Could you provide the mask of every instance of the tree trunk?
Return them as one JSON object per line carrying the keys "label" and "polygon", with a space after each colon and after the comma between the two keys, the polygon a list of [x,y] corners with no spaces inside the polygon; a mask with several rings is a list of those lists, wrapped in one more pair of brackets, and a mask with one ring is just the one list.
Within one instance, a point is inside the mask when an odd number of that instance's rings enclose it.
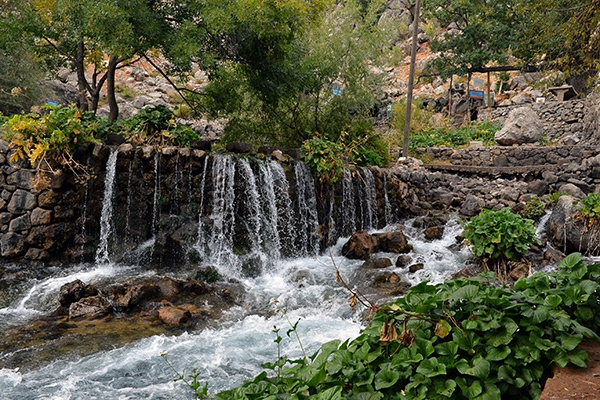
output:
{"label": "tree trunk", "polygon": [[85,51],[84,42],[82,41],[77,44],[76,68],[77,76],[78,93],[77,96],[77,104],[79,109],[83,111],[88,111],[87,87],[86,83],[87,83],[85,75]]}
{"label": "tree trunk", "polygon": [[108,122],[111,123],[115,122],[118,118],[119,112],[118,106],[115,95],[115,76],[116,70],[119,60],[117,57],[111,56],[108,63],[107,74],[107,96],[109,107],[109,113]]}

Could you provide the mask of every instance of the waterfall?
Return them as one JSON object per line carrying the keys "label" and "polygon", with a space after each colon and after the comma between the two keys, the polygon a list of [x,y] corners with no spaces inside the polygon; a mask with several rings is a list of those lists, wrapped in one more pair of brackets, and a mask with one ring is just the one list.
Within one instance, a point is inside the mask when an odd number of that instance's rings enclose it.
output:
{"label": "waterfall", "polygon": [[383,175],[383,181],[384,203],[384,213],[385,221],[384,221],[386,226],[392,223],[392,211],[391,206],[388,195],[387,180],[387,175],[385,172]]}
{"label": "waterfall", "polygon": [[342,190],[341,203],[338,214],[340,221],[338,224],[340,233],[343,237],[347,237],[353,234],[356,229],[356,215],[355,194],[352,173],[349,169],[344,169],[342,181]]}
{"label": "waterfall", "polygon": [[153,208],[151,230],[153,240],[156,234],[156,222],[157,222],[160,210],[159,211],[160,188],[160,176],[159,161],[160,155],[157,150],[154,157],[154,185]]}
{"label": "waterfall", "polygon": [[377,228],[378,222],[378,211],[374,178],[372,172],[367,168],[360,168],[359,174],[362,184],[360,185],[359,198],[360,209],[361,211],[362,230],[369,230]]}
{"label": "waterfall", "polygon": [[269,161],[268,166],[272,180],[273,194],[275,202],[278,233],[277,237],[280,245],[280,250],[282,254],[291,255],[294,253],[294,246],[296,242],[296,230],[294,227],[294,216],[292,206],[292,201],[290,195],[290,187],[283,168],[279,162]]}
{"label": "waterfall", "polygon": [[98,264],[106,264],[110,263],[108,246],[108,242],[112,229],[113,207],[112,202],[114,187],[118,154],[119,153],[112,148],[107,163],[106,172],[104,193],[100,224],[100,242],[96,253],[95,262]]}
{"label": "waterfall", "polygon": [[246,214],[241,222],[245,225],[248,232],[248,236],[251,243],[251,247],[254,252],[258,251],[262,248],[261,225],[262,216],[261,203],[261,198],[254,173],[247,158],[242,158],[239,162],[240,177],[244,183],[245,189],[243,192],[246,198],[244,199],[240,199],[245,205]]}
{"label": "waterfall", "polygon": [[229,155],[222,156],[214,156],[212,166],[212,188],[213,194],[211,204],[207,206],[211,209],[209,218],[210,222],[210,226],[202,224],[201,229],[205,229],[209,232],[203,232],[199,237],[198,249],[203,257],[215,263],[217,267],[226,265],[230,266],[234,266],[238,265],[238,259],[233,250],[233,236],[235,224],[234,206],[235,194],[234,179],[235,181],[235,163],[233,157]]}
{"label": "waterfall", "polygon": [[318,220],[316,195],[314,181],[309,169],[305,163],[299,162],[294,165],[294,170],[296,182],[297,202],[297,221],[299,227],[297,239],[300,246],[298,255],[313,255],[318,253]]}
{"label": "waterfall", "polygon": [[277,203],[275,191],[275,178],[271,166],[278,163],[269,160],[265,162],[259,162],[259,179],[261,191],[261,196],[263,199],[262,216],[262,226],[264,249],[265,254],[272,260],[278,260],[280,256],[279,220]]}

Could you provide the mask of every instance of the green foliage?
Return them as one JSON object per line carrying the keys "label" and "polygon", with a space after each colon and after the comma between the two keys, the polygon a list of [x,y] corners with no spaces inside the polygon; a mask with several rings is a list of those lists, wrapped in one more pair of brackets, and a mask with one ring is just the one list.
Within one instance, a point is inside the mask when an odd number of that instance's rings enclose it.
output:
{"label": "green foliage", "polygon": [[308,358],[264,365],[265,371],[235,388],[216,394],[217,400],[260,399],[464,399],[538,399],[552,364],[562,367],[570,363],[585,368],[588,354],[576,347],[585,338],[600,339],[595,332],[600,328],[600,264],[584,266],[580,254],[572,254],[563,260],[555,272],[535,274],[516,283],[513,289],[494,285],[490,275],[454,280],[435,285],[424,282],[410,289],[406,296],[386,305],[376,314],[368,328],[356,339],[343,342],[336,340],[323,344],[319,351]]}
{"label": "green foliage", "polygon": [[432,62],[433,69],[440,72],[442,76],[446,78],[452,75],[463,75],[482,68],[493,62],[502,65],[506,64],[518,33],[518,28],[523,16],[521,13],[513,11],[518,0],[499,0],[491,2],[484,2],[476,0],[453,1],[439,0],[424,1],[424,14],[426,18],[438,20],[442,26],[447,26],[453,22],[460,33],[455,35],[447,33],[440,37],[433,39],[430,44],[433,52],[439,54]]}
{"label": "green foliage", "polygon": [[316,137],[305,141],[301,149],[304,160],[309,167],[318,174],[319,178],[323,181],[334,183],[340,178],[343,173],[345,152],[343,147],[333,142]]}
{"label": "green foliage", "polygon": [[[223,141],[246,141],[258,145],[262,144],[297,147],[317,133],[334,143],[343,132],[353,132],[355,126],[373,128],[373,113],[381,86],[381,76],[373,70],[372,63],[383,57],[386,29],[377,23],[381,0],[370,2],[351,0],[334,5],[333,1],[326,0],[318,2],[299,0],[288,2],[265,0],[257,1],[239,0],[226,7],[228,12],[221,16],[223,6],[219,2],[219,12],[212,10],[213,20],[202,17],[219,41],[224,37],[232,42],[232,46],[224,49],[220,44],[197,50],[202,61],[200,68],[210,72],[210,80],[202,94],[190,96],[189,101],[208,111],[211,116],[229,118]],[[205,27],[197,31],[187,26],[203,38]],[[211,43],[209,37],[197,43]]]}
{"label": "green foliage", "polygon": [[61,166],[79,170],[83,168],[77,165],[72,158],[77,145],[87,143],[96,143],[95,133],[104,131],[106,126],[94,118],[88,113],[83,113],[73,107],[62,108],[57,106],[48,106],[43,107],[46,112],[42,115],[32,114],[19,114],[11,116],[2,127],[2,138],[9,142],[9,146],[14,152],[11,157],[11,161],[27,158],[33,166],[39,166],[41,162],[57,163]]}
{"label": "green foliage", "polygon": [[590,193],[584,198],[580,202],[579,212],[586,217],[592,222],[600,222],[600,194],[596,193]]}
{"label": "green foliage", "polygon": [[525,203],[523,209],[519,213],[522,217],[526,219],[530,219],[536,221],[544,215],[545,215],[545,205],[538,197],[534,197]]}
{"label": "green foliage", "polygon": [[481,141],[486,145],[491,145],[495,144],[494,135],[502,126],[489,121],[483,121],[479,122],[473,121],[468,124],[457,129],[438,128],[415,132],[410,135],[409,148],[413,150],[420,147],[448,147],[455,148],[467,145],[472,141]]}
{"label": "green foliage", "polygon": [[550,205],[554,205],[558,202],[559,198],[568,194],[565,192],[554,192],[548,196],[548,202]]}
{"label": "green foliage", "polygon": [[133,117],[119,123],[120,127],[126,139],[136,145],[145,144],[168,144],[182,146],[189,146],[190,142],[194,140],[199,140],[200,136],[192,129],[181,124],[176,124],[173,112],[163,104],[155,107],[147,107],[142,109]]}
{"label": "green foliage", "polygon": [[508,207],[501,210],[486,210],[482,212],[477,216],[473,217],[465,227],[463,235],[472,244],[474,254],[478,257],[482,257],[493,260],[502,257],[514,260],[523,255],[528,251],[531,245],[538,242],[535,234],[536,230],[531,220],[524,219],[519,215],[512,213]]}

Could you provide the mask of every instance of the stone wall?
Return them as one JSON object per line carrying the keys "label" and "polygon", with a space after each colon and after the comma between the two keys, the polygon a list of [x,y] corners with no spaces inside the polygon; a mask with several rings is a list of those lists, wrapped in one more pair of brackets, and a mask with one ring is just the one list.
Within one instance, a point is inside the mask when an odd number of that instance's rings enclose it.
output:
{"label": "stone wall", "polygon": [[[388,170],[377,168],[356,168],[332,186],[311,177],[299,177],[299,161],[289,158],[279,161],[283,182],[269,193],[263,192],[266,178],[273,179],[270,156],[253,157],[245,155],[208,153],[198,149],[169,147],[157,148],[151,146],[139,147],[123,144],[117,149],[102,145],[82,147],[74,157],[92,170],[92,178],[84,182],[78,181],[72,173],[58,170],[42,172],[32,169],[26,161],[10,162],[11,152],[5,142],[0,142],[0,184],[2,188],[0,199],[0,254],[4,262],[65,264],[93,261],[100,246],[107,163],[112,150],[118,152],[107,245],[111,260],[143,264],[183,264],[198,261],[202,256],[194,246],[198,239],[200,225],[207,226],[228,212],[232,220],[223,219],[222,225],[232,241],[232,251],[241,252],[249,249],[253,235],[267,235],[268,223],[261,221],[258,226],[256,212],[266,212],[267,199],[261,198],[258,204],[249,204],[253,196],[267,194],[272,196],[273,207],[289,207],[280,218],[291,218],[292,214],[300,219],[282,225],[281,254],[294,255],[299,241],[315,241],[314,246],[322,249],[341,235],[349,235],[360,229],[380,228],[407,215],[411,206],[408,186]],[[218,210],[214,200],[221,189],[224,202],[229,202],[228,209]],[[232,176],[218,176],[213,172],[224,166],[231,169]],[[298,196],[307,191],[314,193],[314,203],[306,202]],[[297,223],[309,231],[308,237],[299,238]],[[310,218],[318,220],[313,230],[308,224]],[[288,235],[295,235],[290,241],[282,239]],[[224,181],[230,188],[223,192]],[[347,213],[350,203],[354,213]],[[288,199],[288,204],[281,203],[284,198]],[[348,189],[352,194],[352,199],[348,198]]]}
{"label": "stone wall", "polygon": [[555,101],[540,103],[533,103],[491,108],[490,112],[486,109],[480,109],[478,115],[478,120],[491,120],[504,124],[510,111],[516,108],[524,107],[531,107],[537,114],[544,123],[544,131],[547,140],[552,141],[558,140],[562,144],[575,144],[585,137],[588,128],[584,122],[585,115],[589,112],[590,100],[586,98],[559,102]]}
{"label": "stone wall", "polygon": [[522,145],[517,147],[494,146],[471,146],[463,149],[433,148],[421,149],[418,153],[434,163],[448,163],[455,165],[485,167],[511,167],[534,166],[560,166],[571,163],[581,163],[584,159],[595,156],[600,152],[600,148],[594,145],[580,146],[549,146],[545,147]]}

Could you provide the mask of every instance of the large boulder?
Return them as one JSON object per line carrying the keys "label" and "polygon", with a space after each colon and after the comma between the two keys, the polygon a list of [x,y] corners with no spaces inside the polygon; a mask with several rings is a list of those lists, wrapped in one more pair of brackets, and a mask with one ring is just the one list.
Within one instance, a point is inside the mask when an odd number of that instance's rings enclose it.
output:
{"label": "large boulder", "polygon": [[158,316],[160,320],[167,324],[173,325],[180,326],[188,322],[191,317],[191,313],[187,310],[182,308],[171,305],[167,305],[158,310]]}
{"label": "large boulder", "polygon": [[78,279],[61,286],[59,293],[59,302],[61,306],[67,308],[73,303],[77,302],[82,299],[88,297],[97,295],[98,291],[94,288]]}
{"label": "large boulder", "polygon": [[495,139],[501,146],[511,146],[516,144],[533,143],[539,140],[543,134],[543,123],[536,113],[529,107],[522,107],[514,109],[510,112],[502,129],[495,133]]}
{"label": "large boulder", "polygon": [[73,303],[69,306],[69,318],[73,319],[76,318],[83,318],[90,319],[99,318],[108,314],[111,312],[112,308],[108,301],[102,297],[98,296],[92,296],[81,299],[77,302]]}
{"label": "large boulder", "polygon": [[408,243],[407,239],[403,232],[398,231],[394,232],[387,232],[381,233],[376,235],[379,243],[379,250],[384,252],[401,253],[407,253],[414,249],[412,245]]}
{"label": "large boulder", "polygon": [[600,255],[600,224],[589,224],[589,220],[579,212],[575,197],[567,195],[559,198],[548,221],[547,228],[547,235],[552,244],[557,248],[568,254],[572,252],[580,252],[586,255]]}
{"label": "large boulder", "polygon": [[348,241],[344,245],[342,249],[342,255],[351,259],[366,259],[371,254],[375,253],[378,248],[378,243],[377,238],[364,231],[359,231],[352,235]]}

